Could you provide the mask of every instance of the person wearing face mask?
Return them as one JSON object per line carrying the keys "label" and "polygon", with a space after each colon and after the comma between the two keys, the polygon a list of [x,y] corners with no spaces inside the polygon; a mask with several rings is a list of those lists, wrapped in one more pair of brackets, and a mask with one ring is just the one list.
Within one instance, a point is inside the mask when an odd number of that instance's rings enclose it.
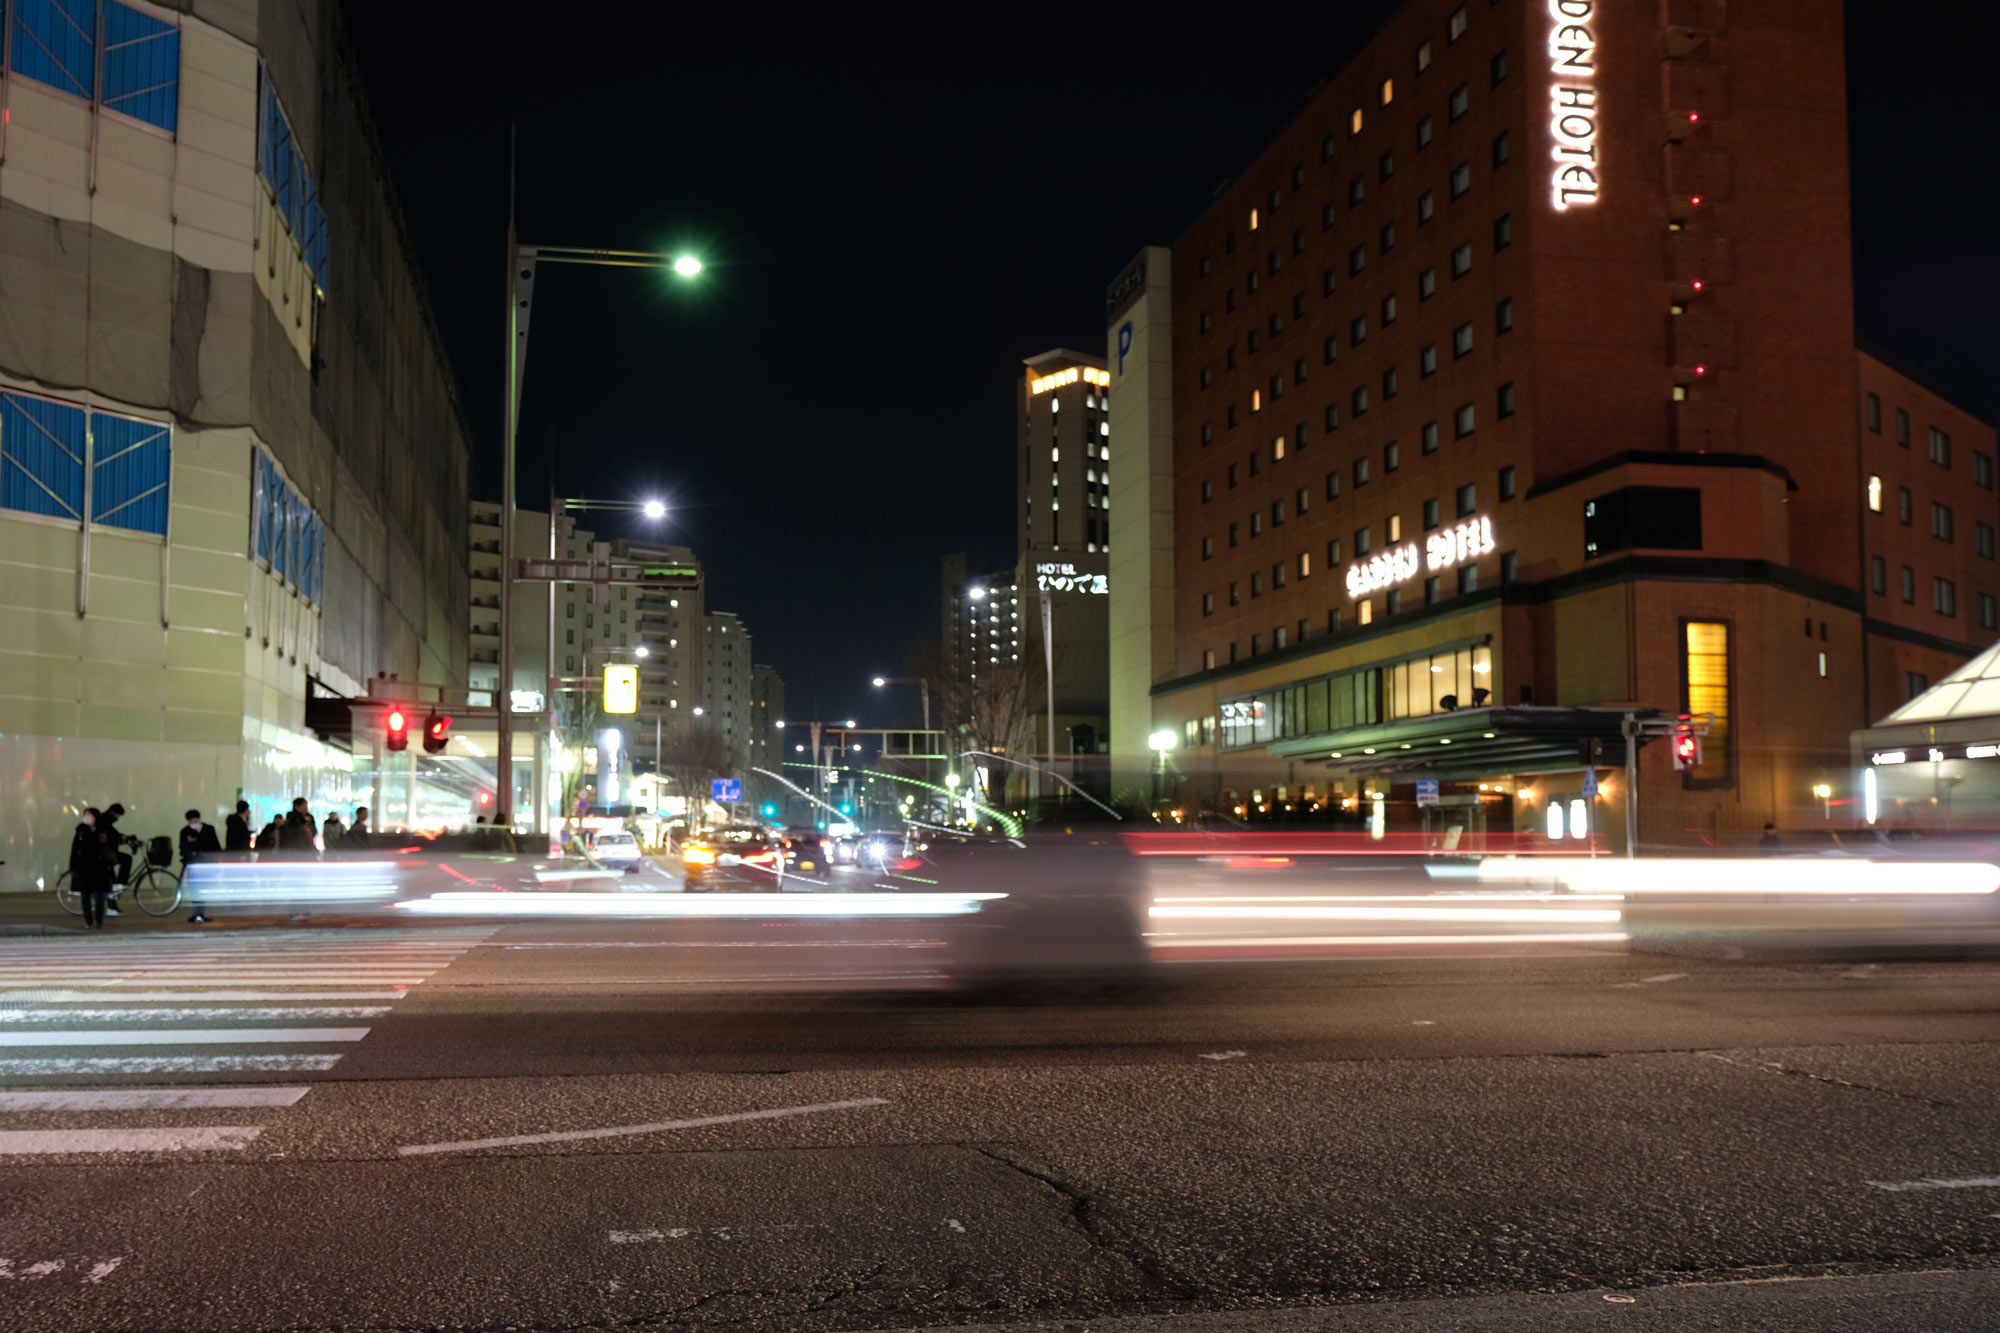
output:
{"label": "person wearing face mask", "polygon": [[93,807],[85,810],[74,834],[69,865],[70,880],[79,897],[87,928],[102,929],[105,920],[106,903],[110,890],[116,861],[104,830],[98,824],[100,812]]}
{"label": "person wearing face mask", "polygon": [[[187,876],[188,867],[205,854],[222,852],[222,848],[214,826],[207,825],[198,809],[190,809],[185,816],[186,822],[179,836],[179,849],[183,867],[183,879]],[[207,921],[201,900],[197,896],[192,903],[191,922],[202,923]]]}

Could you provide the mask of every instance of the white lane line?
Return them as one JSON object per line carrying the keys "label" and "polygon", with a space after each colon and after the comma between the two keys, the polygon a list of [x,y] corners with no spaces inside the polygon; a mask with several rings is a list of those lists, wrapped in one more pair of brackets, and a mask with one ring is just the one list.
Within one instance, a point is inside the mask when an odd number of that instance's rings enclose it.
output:
{"label": "white lane line", "polygon": [[205,1088],[112,1089],[49,1091],[0,1091],[0,1112],[45,1111],[141,1110],[204,1108],[286,1107],[294,1104],[310,1091],[309,1086],[249,1086]]}
{"label": "white lane line", "polygon": [[1869,1181],[1864,1183],[1880,1190],[1891,1192],[1900,1192],[1978,1188],[2000,1188],[2000,1175],[1956,1178],[1927,1178],[1897,1182]]}
{"label": "white lane line", "polygon": [[86,1284],[95,1284],[100,1282],[114,1271],[125,1261],[125,1257],[121,1256],[94,1264],[84,1279]]}
{"label": "white lane line", "polygon": [[[159,976],[136,972],[104,977],[92,977],[70,974],[41,978],[19,978],[11,989],[21,989],[31,980],[106,987],[216,986],[283,986],[295,974],[284,972],[268,975],[241,975]],[[378,976],[298,977],[295,984],[324,986],[329,984],[414,986],[422,983],[426,978],[391,974]]]}
{"label": "white lane line", "polygon": [[0,967],[0,975],[16,977],[42,977],[149,974],[164,978],[185,973],[225,973],[244,976],[298,975],[318,979],[337,980],[354,973],[382,973],[391,972],[427,975],[441,969],[425,966],[384,963],[330,966],[302,964],[192,963],[118,965],[93,963],[88,965],[38,965],[31,967]]}
{"label": "white lane line", "polygon": [[341,1060],[341,1054],[300,1055],[0,1058],[0,1077],[33,1076],[45,1077],[90,1074],[150,1074],[240,1072],[326,1072]]}
{"label": "white lane line", "polygon": [[1668,973],[1642,978],[1642,984],[1656,984],[1670,982],[1684,979],[1689,975],[1685,973]]}
{"label": "white lane line", "polygon": [[185,1007],[66,1009],[56,1008],[0,1009],[0,1024],[44,1023],[65,1021],[132,1022],[187,1020],[295,1020],[351,1018],[378,1018],[390,1012],[390,1005],[375,1006],[320,1006],[233,1008],[189,1008]]}
{"label": "white lane line", "polygon": [[399,1155],[408,1156],[465,1151],[485,1148],[523,1146],[544,1143],[600,1139],[795,1116],[832,1111],[888,1105],[887,1099],[864,1098],[843,1101],[646,1124],[576,1131],[556,1132],[475,1140],[400,1146]]}
{"label": "white lane line", "polygon": [[172,1001],[180,1003],[209,1003],[213,1001],[327,1001],[331,999],[403,999],[403,991],[115,991],[9,991],[0,986],[0,1006],[27,1003],[34,1005],[69,1005],[74,1002],[97,1006],[109,1000],[122,1005],[158,1005]]}
{"label": "white lane line", "polygon": [[361,1041],[371,1029],[365,1027],[331,1027],[323,1028],[260,1028],[96,1029],[69,1031],[12,1031],[0,1033],[0,1049],[61,1046],[300,1044]]}
{"label": "white lane line", "polygon": [[1255,938],[1186,936],[1171,938],[1149,934],[1148,943],[1154,949],[1188,949],[1296,946],[1409,945],[1443,946],[1542,943],[1625,943],[1629,937],[1624,931],[1598,932],[1495,934],[1472,934],[1440,933],[1420,935],[1284,936]]}
{"label": "white lane line", "polygon": [[0,1131],[0,1155],[43,1155],[81,1153],[148,1152],[203,1150],[240,1151],[263,1132],[259,1126],[205,1126],[173,1128],[75,1129]]}
{"label": "white lane line", "polygon": [[1229,1050],[1219,1052],[1201,1053],[1199,1058],[1212,1061],[1224,1061],[1246,1057],[1248,1052],[1241,1050]]}

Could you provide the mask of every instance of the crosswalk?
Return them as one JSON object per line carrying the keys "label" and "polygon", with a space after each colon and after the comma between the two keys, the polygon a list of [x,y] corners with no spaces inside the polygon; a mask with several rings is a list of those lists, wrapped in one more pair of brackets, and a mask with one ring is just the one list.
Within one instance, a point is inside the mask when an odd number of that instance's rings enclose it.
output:
{"label": "crosswalk", "polygon": [[[493,933],[496,928],[297,930],[194,935],[160,934],[0,940],[0,1156],[243,1151],[274,1119],[309,1094],[311,1080],[274,1084],[260,1078],[326,1074],[409,993]],[[203,1075],[241,1078],[242,1082],[196,1083]]]}

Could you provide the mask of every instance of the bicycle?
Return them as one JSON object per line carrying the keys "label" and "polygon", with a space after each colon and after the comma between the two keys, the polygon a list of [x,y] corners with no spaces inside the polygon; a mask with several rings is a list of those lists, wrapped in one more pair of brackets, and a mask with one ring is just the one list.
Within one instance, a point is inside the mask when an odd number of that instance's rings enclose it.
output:
{"label": "bicycle", "polygon": [[[125,845],[136,850],[145,849],[145,855],[137,860],[128,883],[113,885],[107,899],[110,905],[116,906],[122,894],[129,889],[133,902],[150,916],[164,916],[175,910],[181,901],[180,879],[167,864],[155,859],[160,849],[156,846],[148,849],[135,837],[127,839]],[[65,869],[57,879],[55,892],[58,905],[70,915],[82,915],[81,896],[71,887],[69,870]],[[167,856],[171,857],[171,844],[167,843]],[[159,838],[154,843],[165,843],[167,839]]]}

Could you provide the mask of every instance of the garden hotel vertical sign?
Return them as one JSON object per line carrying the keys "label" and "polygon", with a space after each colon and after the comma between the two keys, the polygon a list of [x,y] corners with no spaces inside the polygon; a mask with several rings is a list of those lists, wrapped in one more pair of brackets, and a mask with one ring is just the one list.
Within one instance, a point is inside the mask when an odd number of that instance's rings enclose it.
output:
{"label": "garden hotel vertical sign", "polygon": [[1551,23],[1549,50],[1553,75],[1551,119],[1554,163],[1551,182],[1554,207],[1560,211],[1579,205],[1592,205],[1598,200],[1600,180],[1598,153],[1598,90],[1596,84],[1594,17],[1597,0],[1548,0]]}

